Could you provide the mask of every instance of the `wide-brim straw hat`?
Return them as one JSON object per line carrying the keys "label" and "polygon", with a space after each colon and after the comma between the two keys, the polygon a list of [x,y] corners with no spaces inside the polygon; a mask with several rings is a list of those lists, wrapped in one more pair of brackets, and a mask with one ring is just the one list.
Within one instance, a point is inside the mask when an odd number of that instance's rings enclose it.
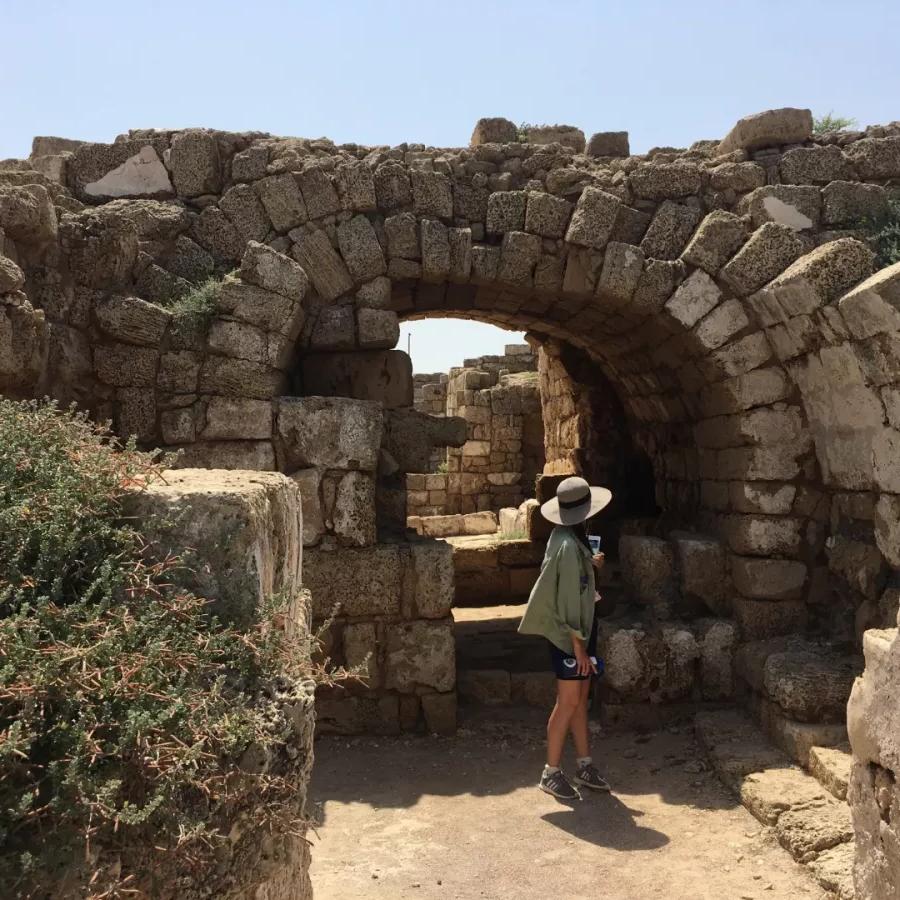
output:
{"label": "wide-brim straw hat", "polygon": [[613,494],[607,488],[590,486],[586,480],[580,477],[574,476],[565,479],[558,485],[555,497],[543,504],[540,509],[543,516],[552,523],[564,525],[572,525],[581,523],[595,515],[610,503]]}

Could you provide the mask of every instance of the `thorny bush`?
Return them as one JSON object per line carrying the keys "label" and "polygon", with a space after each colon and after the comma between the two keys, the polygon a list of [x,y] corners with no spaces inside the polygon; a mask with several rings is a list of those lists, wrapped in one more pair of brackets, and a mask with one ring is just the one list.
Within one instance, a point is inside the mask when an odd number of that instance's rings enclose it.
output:
{"label": "thorny bush", "polygon": [[122,508],[125,494],[160,476],[162,464],[130,445],[122,446],[79,413],[60,411],[51,403],[0,401],[0,882],[10,889],[4,896],[33,896],[47,890],[40,880],[84,859],[97,878],[109,849],[143,846],[193,867],[204,867],[226,836],[228,812],[251,810],[253,827],[286,829],[299,825],[295,783],[288,772],[261,774],[258,766],[234,764],[249,750],[256,759],[290,739],[290,721],[277,701],[310,682],[311,668],[307,647],[289,633],[279,601],[260,611],[253,628],[238,630],[210,615],[208,601],[177,587],[178,557],[156,562]]}

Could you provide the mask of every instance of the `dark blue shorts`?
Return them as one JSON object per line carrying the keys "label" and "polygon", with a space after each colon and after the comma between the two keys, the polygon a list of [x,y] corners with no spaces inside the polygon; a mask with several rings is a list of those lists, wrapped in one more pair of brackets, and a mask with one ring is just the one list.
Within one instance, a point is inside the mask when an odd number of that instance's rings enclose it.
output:
{"label": "dark blue shorts", "polygon": [[[551,664],[557,679],[562,680],[587,680],[591,675],[577,675],[577,661],[575,657],[569,655],[548,641],[550,652]],[[586,649],[588,654],[596,664],[598,675],[603,674],[603,660],[597,656],[598,632],[598,618],[595,616],[591,632]]]}

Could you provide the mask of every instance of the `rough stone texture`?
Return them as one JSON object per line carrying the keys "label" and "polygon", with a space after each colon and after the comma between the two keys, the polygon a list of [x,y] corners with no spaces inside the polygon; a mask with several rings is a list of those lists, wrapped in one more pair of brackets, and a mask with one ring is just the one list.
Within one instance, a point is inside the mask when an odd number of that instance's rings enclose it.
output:
{"label": "rough stone texture", "polygon": [[655,607],[664,608],[673,601],[677,583],[674,574],[674,554],[671,545],[667,542],[656,538],[629,536],[625,536],[620,540],[619,551],[624,584],[638,602]]}
{"label": "rough stone texture", "polygon": [[305,358],[302,365],[302,375],[305,392],[316,395],[354,398],[382,403],[387,410],[410,406],[412,402],[412,380],[411,363],[406,353],[394,350],[383,351],[367,351],[356,353],[321,353]]}
{"label": "rough stone texture", "polygon": [[595,157],[628,157],[630,153],[628,132],[599,132],[592,135],[588,142],[586,151],[587,155]]}
{"label": "rough stone texture", "polygon": [[807,109],[784,108],[760,113],[740,119],[719,145],[718,152],[724,154],[737,150],[752,150],[758,148],[800,143],[806,141],[812,134],[813,121],[811,112]]}
{"label": "rough stone texture", "polygon": [[371,471],[376,470],[383,429],[383,412],[377,403],[341,398],[307,397],[303,398],[281,398],[276,407],[275,432],[280,454],[288,470],[313,467]]}

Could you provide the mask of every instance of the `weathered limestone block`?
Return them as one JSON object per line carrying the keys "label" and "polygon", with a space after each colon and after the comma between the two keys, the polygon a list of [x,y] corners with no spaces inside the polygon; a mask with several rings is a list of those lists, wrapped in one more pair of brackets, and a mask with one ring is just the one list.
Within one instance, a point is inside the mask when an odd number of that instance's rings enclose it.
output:
{"label": "weathered limestone block", "polygon": [[594,187],[586,187],[579,198],[566,233],[566,241],[581,246],[597,249],[602,249],[609,239],[616,221],[616,216],[621,206],[619,199],[613,195]]}
{"label": "weathered limestone block", "polygon": [[324,231],[318,231],[302,234],[292,248],[292,254],[297,261],[303,267],[321,298],[328,301],[333,300],[352,289],[353,281],[345,263],[334,249]]}
{"label": "weathered limestone block", "polygon": [[423,541],[410,544],[410,567],[413,581],[410,614],[416,617],[426,619],[442,619],[449,615],[454,599],[454,550],[444,541]]}
{"label": "weathered limestone block", "polygon": [[525,230],[526,210],[528,199],[528,193],[524,191],[501,191],[490,194],[487,201],[486,229],[489,234],[501,235],[509,231],[521,231]]}
{"label": "weathered limestone block", "polygon": [[671,545],[666,541],[657,538],[634,536],[623,536],[620,540],[619,547],[620,561],[624,584],[638,602],[645,604],[664,607],[673,601],[677,590],[677,583],[674,564],[674,553]]}
{"label": "weathered limestone block", "polygon": [[205,422],[199,435],[202,440],[269,440],[272,436],[272,405],[271,401],[220,397],[211,397],[206,405],[205,414]]}
{"label": "weathered limestone block", "polygon": [[431,416],[411,409],[393,409],[385,412],[385,424],[383,447],[395,460],[400,472],[421,472],[428,469],[433,449],[446,446],[459,447],[466,442],[466,420],[456,416],[440,417]]}
{"label": "weathered limestone block", "polygon": [[699,193],[701,186],[700,168],[696,164],[683,162],[667,163],[657,163],[651,162],[640,165],[631,172],[630,181],[632,189],[637,197],[650,200],[661,200],[676,199]]}
{"label": "weathered limestone block", "polygon": [[187,443],[193,443],[196,439],[197,412],[193,406],[189,407],[163,411],[160,415],[160,431],[163,444],[170,445],[177,445]]}
{"label": "weathered limestone block", "polygon": [[632,308],[637,314],[651,314],[659,311],[670,297],[678,280],[684,276],[684,264],[679,261],[666,261],[649,259],[644,261],[644,269],[633,297]]}
{"label": "weathered limestone block", "polygon": [[0,298],[0,389],[11,397],[30,397],[38,379],[45,367],[48,350],[48,331],[43,311],[35,310],[23,294],[11,294]]}
{"label": "weathered limestone block", "polygon": [[515,287],[528,288],[532,286],[534,269],[541,254],[541,240],[539,236],[520,231],[509,231],[503,237],[500,260],[497,272],[497,281]]}
{"label": "weathered limestone block", "polygon": [[75,150],[68,169],[76,196],[93,201],[123,197],[171,197],[175,193],[167,171],[156,148],[149,143],[138,141],[125,141],[109,145],[99,144],[83,144]]}
{"label": "weathered limestone block", "polygon": [[430,219],[421,219],[420,228],[422,259],[422,276],[426,281],[439,282],[446,280],[449,276],[451,265],[451,255],[449,235],[449,229],[441,222]]}
{"label": "weathered limestone block", "polygon": [[238,397],[249,397],[257,399],[271,399],[282,389],[284,382],[284,374],[264,363],[222,356],[208,356],[200,368],[199,389],[202,393]]}
{"label": "weathered limestone block", "polygon": [[343,206],[347,211],[374,211],[377,207],[374,178],[372,171],[363,163],[354,161],[347,161],[338,165],[335,171],[335,185]]}
{"label": "weathered limestone block", "polygon": [[778,185],[769,185],[759,188],[743,198],[739,206],[739,212],[749,214],[754,229],[767,222],[772,222],[783,225],[797,232],[818,228],[821,216],[821,198],[819,188],[812,186]]}
{"label": "weathered limestone block", "polygon": [[746,193],[766,184],[766,170],[758,164],[753,162],[725,162],[711,169],[709,173],[710,179],[710,186],[717,191],[733,191],[737,193]]}
{"label": "weathered limestone block", "polygon": [[289,299],[299,302],[304,299],[309,284],[309,280],[303,268],[293,260],[265,245],[250,241],[241,261],[240,277],[243,281],[267,291],[271,291]]}
{"label": "weathered limestone block", "polygon": [[213,134],[199,130],[186,130],[175,135],[172,139],[168,161],[176,191],[180,197],[193,197],[218,193],[221,188],[221,165],[218,144]]}
{"label": "weathered limestone block", "polygon": [[384,227],[387,243],[388,256],[412,260],[420,258],[419,230],[418,219],[411,213],[405,212],[387,218],[384,223]]}
{"label": "weathered limestone block", "polygon": [[900,569],[900,495],[883,493],[879,496],[875,511],[875,535],[878,547],[889,564],[894,567]]}
{"label": "weathered limestone block", "polygon": [[341,208],[340,201],[330,177],[322,168],[313,165],[300,172],[297,177],[310,220],[314,220],[337,213]]}
{"label": "weathered limestone block", "polygon": [[882,138],[868,138],[853,142],[845,147],[845,154],[850,160],[859,177],[867,181],[887,179],[900,177],[900,136]]}
{"label": "weathered limestone block", "polygon": [[411,692],[425,687],[443,692],[452,690],[455,684],[455,647],[452,618],[438,620],[422,620],[400,623],[392,627],[387,636],[385,687],[403,692]]}
{"label": "weathered limestone block", "polygon": [[630,156],[629,141],[629,133],[625,132],[599,132],[593,134],[587,144],[586,155],[596,157],[614,157],[621,158]]}
{"label": "weathered limestone block", "polygon": [[692,327],[718,304],[723,294],[711,277],[704,270],[697,270],[690,275],[677,289],[670,299],[665,304],[665,308],[678,322],[687,327]]}
{"label": "weathered limestone block", "polygon": [[702,319],[695,329],[695,335],[704,347],[711,350],[719,348],[751,324],[742,302],[736,299],[732,299],[723,303]]}
{"label": "weathered limestone block", "polygon": [[43,185],[11,186],[0,184],[0,227],[9,239],[27,244],[43,244],[55,239],[58,231],[57,214],[49,193]]}
{"label": "weathered limestone block", "polygon": [[246,182],[255,181],[264,177],[267,172],[269,153],[268,147],[263,146],[252,146],[239,152],[232,158],[231,171],[231,177],[236,182]]}
{"label": "weathered limestone block", "polygon": [[342,632],[343,654],[346,667],[356,672],[369,690],[375,690],[380,686],[381,678],[376,624],[372,622],[358,622],[345,625]]}
{"label": "weathered limestone block", "polygon": [[210,206],[205,208],[194,222],[190,233],[191,237],[214,258],[218,261],[229,263],[239,260],[243,253],[246,242],[235,226],[219,207]]}
{"label": "weathered limestone block", "polygon": [[597,287],[598,293],[615,301],[616,305],[628,303],[632,298],[642,275],[644,263],[644,254],[640,248],[627,244],[611,241],[606,248],[603,265]]}
{"label": "weathered limestone block", "polygon": [[386,265],[383,253],[374,229],[366,216],[358,215],[340,224],[337,229],[337,239],[341,254],[350,274],[357,283],[367,281],[385,273]]}
{"label": "weathered limestone block", "polygon": [[866,219],[879,217],[888,211],[888,194],[882,186],[848,181],[833,181],[822,190],[823,212],[823,224],[833,226],[854,227]]}
{"label": "weathered limestone block", "polygon": [[122,216],[92,210],[76,215],[68,215],[64,217],[59,230],[61,244],[68,258],[69,271],[75,283],[86,287],[114,289],[119,288],[130,282],[138,250],[137,234],[133,224]]}
{"label": "weathered limestone block", "polygon": [[129,496],[129,510],[142,520],[166,522],[157,534],[151,529],[147,536],[161,557],[169,550],[181,553],[189,546],[192,563],[172,573],[201,596],[212,598],[216,613],[239,624],[249,622],[256,607],[271,595],[282,592],[293,597],[300,590],[302,552],[300,495],[296,484],[279,473],[186,469],[166,471],[164,478]]}
{"label": "weathered limestone block", "polygon": [[353,306],[348,303],[335,306],[327,306],[319,310],[316,320],[309,337],[309,348],[314,351],[353,350],[356,346],[356,323]]}
{"label": "weathered limestone block", "polygon": [[524,231],[550,238],[562,238],[565,234],[572,211],[574,205],[566,200],[547,193],[533,191],[528,193],[526,214],[524,224]]}
{"label": "weathered limestone block", "polygon": [[450,280],[454,282],[465,282],[469,280],[472,266],[472,232],[470,228],[448,228],[448,238],[450,255],[449,274]]}
{"label": "weathered limestone block", "polygon": [[504,144],[509,143],[516,143],[518,139],[518,131],[516,125],[509,120],[501,117],[479,119],[475,126],[470,142],[470,147],[476,147],[483,144],[490,143]]}
{"label": "weathered limestone block", "polygon": [[400,333],[400,328],[397,314],[391,310],[362,308],[357,310],[356,314],[357,326],[357,341],[359,346],[364,349],[389,349],[394,347],[399,339]]}
{"label": "weathered limestone block", "polygon": [[321,493],[321,486],[323,478],[322,470],[314,468],[298,470],[290,474],[290,478],[297,483],[301,495],[303,515],[303,543],[304,547],[312,546],[318,543],[325,532],[325,527]]}
{"label": "weathered limestone block", "polygon": [[674,260],[682,253],[700,221],[702,213],[695,208],[667,200],[661,204],[651,222],[641,243],[641,248],[646,258]]}
{"label": "weathered limestone block", "polygon": [[546,126],[529,126],[526,132],[526,139],[527,143],[542,145],[557,143],[571,148],[577,153],[583,153],[585,149],[585,137],[582,130],[570,125],[550,125]]}
{"label": "weathered limestone block", "polygon": [[771,110],[745,117],[739,120],[719,145],[718,151],[721,155],[736,150],[751,150],[762,147],[768,147],[806,142],[811,136],[813,124],[811,111],[807,109],[784,108]]}
{"label": "weathered limestone block", "polygon": [[274,449],[271,441],[261,440],[234,440],[232,441],[203,441],[180,447],[181,453],[177,461],[177,468],[201,468],[239,470],[272,471],[276,469]]}
{"label": "weathered limestone block", "polygon": [[679,575],[682,597],[698,599],[716,613],[726,613],[729,597],[730,579],[727,571],[724,548],[718,541],[697,535],[679,535],[672,536]]}
{"label": "weathered limestone block", "polygon": [[832,145],[825,146],[803,147],[790,150],[781,157],[779,168],[782,182],[786,184],[814,184],[825,185],[836,180],[846,180],[852,173],[851,165],[839,146]]}
{"label": "weathered limestone block", "polygon": [[741,597],[735,597],[731,608],[744,641],[762,640],[803,631],[807,618],[807,606],[801,601],[783,601],[759,600]]}
{"label": "weathered limestone block", "polygon": [[211,323],[208,334],[208,347],[211,352],[234,358],[263,363],[267,362],[267,336],[262,330],[245,323],[216,319]]}
{"label": "weathered limestone block", "polygon": [[443,173],[414,169],[410,173],[414,207],[416,213],[421,216],[430,216],[445,219],[451,218],[453,214],[453,203],[450,182]]}
{"label": "weathered limestone block", "polygon": [[820,801],[786,810],[779,816],[775,829],[780,843],[798,860],[806,860],[817,854],[847,842],[853,838],[853,830],[849,810],[845,804],[837,803],[830,797]]}
{"label": "weathered limestone block", "polygon": [[295,336],[303,324],[304,312],[299,300],[293,300],[283,295],[238,280],[226,279],[218,289],[216,299],[219,313],[262,329],[268,332],[276,332],[288,336]]}
{"label": "weathered limestone block", "polygon": [[287,172],[263,178],[255,183],[255,188],[274,229],[281,233],[285,233],[296,227],[305,223],[308,219],[308,213],[296,179],[292,173]]}
{"label": "weathered limestone block", "polygon": [[396,350],[381,351],[366,351],[354,353],[319,353],[304,357],[302,365],[304,393],[329,397],[347,397],[381,402],[387,410],[413,405],[412,365],[407,353]]}
{"label": "weathered limestone block", "polygon": [[14,262],[10,259],[4,256],[0,256],[0,295],[13,293],[20,290],[23,286],[25,282],[25,275],[21,268]]}
{"label": "weathered limestone block", "polygon": [[807,650],[799,649],[773,653],[766,659],[763,684],[765,694],[781,708],[788,717],[803,722],[842,722],[846,714],[847,702],[855,679],[862,667],[862,660],[855,657],[842,657],[823,648],[811,648]]}
{"label": "weathered limestone block", "polygon": [[95,315],[100,328],[114,340],[141,345],[158,346],[172,317],[166,310],[135,297],[126,297],[114,295],[100,299],[95,308]]}
{"label": "weathered limestone block", "polygon": [[750,556],[767,556],[771,554],[796,555],[799,551],[803,536],[804,524],[801,519],[785,517],[770,517],[747,515],[734,515],[727,518],[723,524],[723,529],[729,545],[735,553]]}
{"label": "weathered limestone block", "polygon": [[324,545],[307,548],[304,553],[303,579],[313,598],[315,619],[321,620],[330,616],[337,610],[341,616],[362,617],[400,614],[403,593],[404,559],[405,548],[403,544],[376,544],[364,548]]}
{"label": "weathered limestone block", "polygon": [[383,432],[383,413],[378,404],[344,397],[281,397],[277,402],[275,410],[275,435],[282,467],[289,471],[314,467],[374,472],[378,463],[378,454]]}
{"label": "weathered limestone block", "polygon": [[713,210],[703,220],[680,257],[686,262],[703,269],[713,277],[728,262],[745,241],[747,237],[746,227],[741,219],[733,214],[723,210]]}
{"label": "weathered limestone block", "polygon": [[375,484],[373,475],[358,471],[351,471],[341,477],[335,492],[333,508],[330,514],[332,527],[342,545],[361,547],[374,544],[376,539]]}
{"label": "weathered limestone block", "polygon": [[390,160],[378,166],[374,174],[375,189],[378,208],[387,211],[397,210],[412,204],[412,190],[407,168],[402,164],[396,161]]}
{"label": "weathered limestone block", "polygon": [[[350,735],[363,733],[372,734],[394,735],[402,732],[399,714],[399,697],[395,694],[375,694],[370,696],[348,695],[341,685],[331,688],[321,688],[316,691],[315,713],[317,733]],[[296,887],[291,884],[291,891]]]}
{"label": "weathered limestone block", "polygon": [[700,682],[702,697],[707,700],[719,700],[731,698],[734,692],[734,656],[737,640],[737,629],[731,621],[713,621],[706,630],[699,643],[700,655]]}
{"label": "weathered limestone block", "polygon": [[219,200],[219,208],[231,222],[236,230],[241,241],[245,243],[249,241],[264,241],[270,229],[270,223],[264,207],[252,185],[238,184],[226,191]]}
{"label": "weathered limestone block", "polygon": [[731,575],[736,589],[745,597],[760,599],[779,600],[794,600],[800,598],[807,578],[807,566],[799,561],[744,557],[733,555],[730,560],[731,566]]}
{"label": "weathered limestone block", "polygon": [[738,296],[745,296],[757,290],[780,273],[804,253],[806,246],[790,227],[769,221],[757,229],[738,253],[721,269],[721,276]]}
{"label": "weathered limestone block", "polygon": [[900,262],[876,272],[842,297],[837,305],[854,338],[865,339],[879,333],[896,330],[900,324]]}
{"label": "weathered limestone block", "polygon": [[159,359],[159,351],[154,348],[137,347],[124,344],[94,346],[93,356],[95,373],[101,382],[120,387],[149,387],[155,384],[157,367]]}

